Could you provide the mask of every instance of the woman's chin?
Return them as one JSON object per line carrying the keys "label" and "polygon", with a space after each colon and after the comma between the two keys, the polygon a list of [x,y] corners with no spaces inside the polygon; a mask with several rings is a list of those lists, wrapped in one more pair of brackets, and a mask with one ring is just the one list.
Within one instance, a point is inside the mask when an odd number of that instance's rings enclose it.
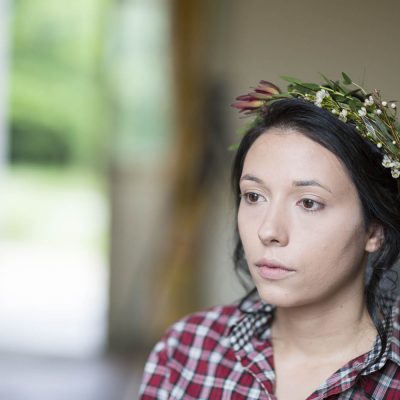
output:
{"label": "woman's chin", "polygon": [[269,287],[265,285],[257,285],[257,290],[260,298],[265,302],[269,304],[273,305],[277,307],[291,307],[299,305],[299,299],[294,296],[286,289],[274,287]]}

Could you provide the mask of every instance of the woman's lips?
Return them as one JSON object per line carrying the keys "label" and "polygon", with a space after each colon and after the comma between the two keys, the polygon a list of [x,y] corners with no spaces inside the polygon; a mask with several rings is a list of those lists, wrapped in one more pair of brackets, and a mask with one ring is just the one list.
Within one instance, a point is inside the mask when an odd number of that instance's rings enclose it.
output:
{"label": "woman's lips", "polygon": [[276,262],[273,262],[265,260],[261,260],[255,264],[257,268],[257,272],[260,276],[260,277],[264,279],[277,280],[283,279],[297,272],[291,268]]}

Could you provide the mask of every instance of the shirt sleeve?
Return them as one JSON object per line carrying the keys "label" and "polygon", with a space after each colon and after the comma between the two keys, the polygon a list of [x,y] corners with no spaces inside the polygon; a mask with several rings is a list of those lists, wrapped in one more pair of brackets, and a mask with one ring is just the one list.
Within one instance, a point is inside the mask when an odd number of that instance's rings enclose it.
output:
{"label": "shirt sleeve", "polygon": [[167,352],[167,337],[165,337],[160,341],[158,342],[152,351],[147,361],[144,369],[144,373],[139,392],[139,400],[152,400],[150,399],[164,400],[168,399],[171,391],[170,374],[170,369],[168,365],[169,358]]}

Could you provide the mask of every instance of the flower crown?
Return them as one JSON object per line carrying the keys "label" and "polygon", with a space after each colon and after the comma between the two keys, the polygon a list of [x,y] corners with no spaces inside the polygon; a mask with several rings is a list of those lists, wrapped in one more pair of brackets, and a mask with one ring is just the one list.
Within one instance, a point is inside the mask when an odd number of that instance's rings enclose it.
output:
{"label": "flower crown", "polygon": [[289,83],[287,92],[283,92],[275,85],[266,81],[261,81],[253,91],[247,94],[237,97],[233,106],[246,116],[262,117],[268,110],[269,105],[277,100],[287,98],[299,98],[313,103],[317,106],[329,111],[343,121],[353,124],[362,136],[377,146],[384,154],[382,164],[385,168],[390,168],[393,178],[400,178],[400,126],[396,119],[396,101],[388,101],[382,100],[379,90],[374,89],[371,93],[367,92],[344,73],[342,73],[343,82],[330,80],[323,76],[325,84],[306,83],[291,77],[281,77]]}

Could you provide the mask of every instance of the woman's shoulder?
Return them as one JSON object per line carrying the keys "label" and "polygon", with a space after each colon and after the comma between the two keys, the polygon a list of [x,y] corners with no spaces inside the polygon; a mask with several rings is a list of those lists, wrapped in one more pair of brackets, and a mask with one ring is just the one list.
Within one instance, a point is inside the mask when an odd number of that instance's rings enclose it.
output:
{"label": "woman's shoulder", "polygon": [[[181,392],[183,387],[187,387],[195,375],[206,384],[206,379],[209,371],[215,371],[217,365],[222,365],[224,371],[233,369],[236,362],[235,354],[232,350],[230,335],[231,330],[244,316],[248,310],[242,308],[243,301],[225,305],[216,306],[187,315],[169,327],[161,339],[154,347],[145,366],[144,375],[140,392],[144,398],[166,398],[173,390]],[[197,392],[199,381],[191,388]]]}

